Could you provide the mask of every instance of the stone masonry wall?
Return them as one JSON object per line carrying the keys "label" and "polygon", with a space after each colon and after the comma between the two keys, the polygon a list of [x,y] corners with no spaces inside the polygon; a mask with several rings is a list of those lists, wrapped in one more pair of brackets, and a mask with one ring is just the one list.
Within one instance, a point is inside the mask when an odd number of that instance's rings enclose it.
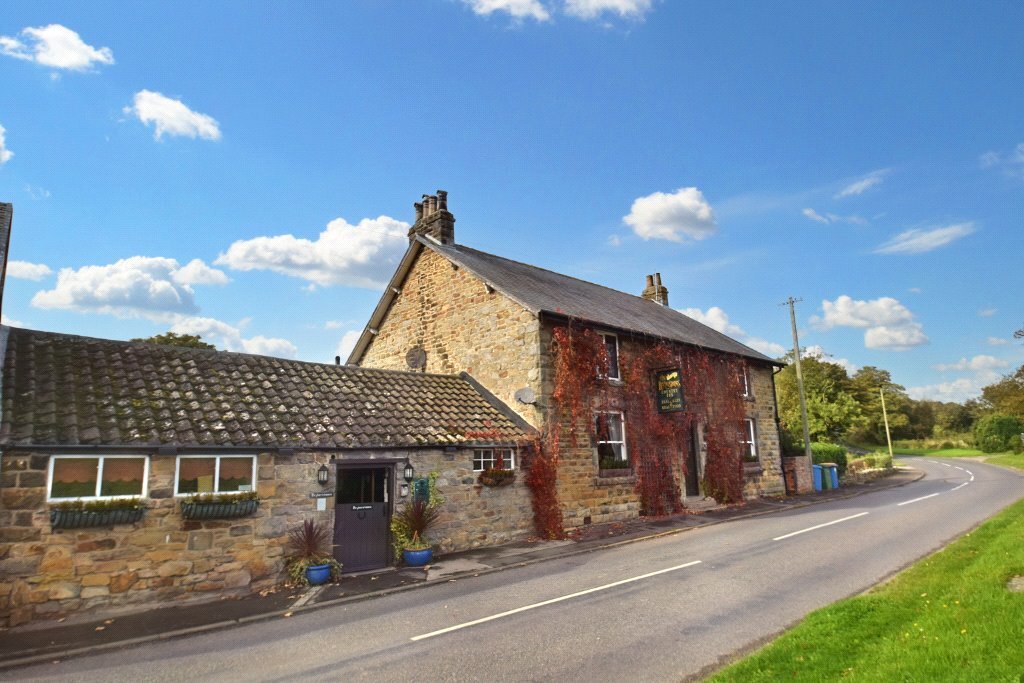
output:
{"label": "stone masonry wall", "polygon": [[747,369],[752,396],[747,402],[747,416],[755,420],[757,450],[761,468],[760,472],[748,472],[745,483],[744,496],[748,498],[769,495],[785,495],[785,487],[782,468],[781,449],[775,411],[774,386],[772,380],[773,367],[751,366]]}
{"label": "stone masonry wall", "polygon": [[101,610],[108,611],[182,600],[207,599],[259,590],[277,582],[284,563],[284,542],[288,530],[310,515],[330,524],[334,512],[318,513],[307,493],[315,487],[316,473],[326,454],[285,456],[262,452],[257,459],[260,507],[254,515],[235,519],[187,520],[180,515],[179,502],[173,496],[175,456],[151,456],[148,507],[140,523],[84,529],[51,529],[46,498],[46,484],[49,461],[48,455],[12,452],[3,454],[0,500],[0,625],[14,626],[41,617],[55,618],[72,612]]}
{"label": "stone masonry wall", "polygon": [[449,261],[428,248],[424,248],[360,363],[366,367],[407,370],[406,353],[417,345],[426,351],[426,372],[456,374],[465,371],[533,425],[540,427],[543,417],[538,408],[520,403],[513,398],[516,390],[530,385],[540,395],[540,325],[538,317],[497,291],[488,292],[483,281],[463,268],[457,268]]}

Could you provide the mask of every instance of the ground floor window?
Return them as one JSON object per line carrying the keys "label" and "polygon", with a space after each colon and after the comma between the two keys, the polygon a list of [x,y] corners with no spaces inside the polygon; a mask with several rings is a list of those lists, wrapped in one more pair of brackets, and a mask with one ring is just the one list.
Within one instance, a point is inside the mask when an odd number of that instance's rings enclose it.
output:
{"label": "ground floor window", "polygon": [[740,437],[741,453],[744,461],[749,462],[758,462],[758,458],[756,440],[756,425],[753,419],[748,418],[743,420],[743,425],[740,432]]}
{"label": "ground floor window", "polygon": [[514,449],[489,448],[487,449],[475,449],[473,459],[473,471],[484,471],[488,469],[505,469],[510,470],[515,469],[514,460]]}
{"label": "ground floor window", "polygon": [[624,421],[623,414],[619,412],[601,412],[595,414],[595,430],[597,445],[597,452],[600,469],[623,469],[629,467],[628,458],[624,434]]}
{"label": "ground floor window", "polygon": [[148,461],[147,456],[51,456],[48,488],[49,500],[88,498],[144,497],[147,493]]}
{"label": "ground floor window", "polygon": [[179,456],[176,463],[175,495],[187,495],[201,493],[224,493],[245,492],[254,491],[256,460],[255,456],[204,456]]}

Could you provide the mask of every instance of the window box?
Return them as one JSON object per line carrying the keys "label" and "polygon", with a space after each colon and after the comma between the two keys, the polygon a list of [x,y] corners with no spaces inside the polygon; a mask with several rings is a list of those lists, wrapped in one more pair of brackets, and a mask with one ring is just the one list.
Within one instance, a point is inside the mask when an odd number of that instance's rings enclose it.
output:
{"label": "window box", "polygon": [[632,476],[633,473],[631,468],[626,467],[624,468],[600,468],[598,471],[598,475],[605,478],[624,477]]}
{"label": "window box", "polygon": [[241,499],[230,501],[201,500],[191,501],[182,501],[181,506],[182,518],[195,520],[233,518],[248,516],[253,514],[258,510],[260,501],[256,499]]}
{"label": "window box", "polygon": [[[145,508],[140,501],[111,501],[106,505],[89,510],[89,503],[66,503],[50,509],[51,528],[70,529],[111,526],[119,524],[133,524],[138,522],[142,519]],[[121,503],[117,507],[114,503]]]}
{"label": "window box", "polygon": [[514,470],[504,469],[488,468],[479,475],[478,482],[484,486],[493,487],[502,487],[512,485],[515,481],[516,475]]}

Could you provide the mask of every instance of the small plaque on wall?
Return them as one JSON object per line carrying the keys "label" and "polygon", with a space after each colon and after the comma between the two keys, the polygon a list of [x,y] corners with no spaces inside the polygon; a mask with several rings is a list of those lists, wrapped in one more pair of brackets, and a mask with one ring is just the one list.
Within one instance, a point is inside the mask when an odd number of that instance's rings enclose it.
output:
{"label": "small plaque on wall", "polygon": [[661,370],[655,372],[656,398],[658,411],[662,413],[681,411],[685,409],[685,404],[681,379],[681,374],[678,368]]}

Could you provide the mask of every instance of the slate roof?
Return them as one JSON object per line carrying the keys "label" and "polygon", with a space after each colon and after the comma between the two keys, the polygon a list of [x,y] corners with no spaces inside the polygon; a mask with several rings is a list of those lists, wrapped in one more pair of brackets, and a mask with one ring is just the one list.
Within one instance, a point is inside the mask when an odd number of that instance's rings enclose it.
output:
{"label": "slate roof", "polygon": [[297,448],[342,448],[441,445],[464,442],[466,433],[496,431],[501,437],[488,440],[510,442],[526,435],[530,427],[466,376],[434,375],[312,363],[254,355],[100,339],[4,327],[0,327],[0,351],[4,351],[0,416],[0,447],[57,445],[219,446]]}
{"label": "slate roof", "polygon": [[779,363],[761,353],[671,308],[637,296],[460,245],[445,245],[434,240],[417,237],[422,244],[470,271],[532,312],[553,314],[587,321],[610,328],[628,331],[739,355],[756,360]]}

